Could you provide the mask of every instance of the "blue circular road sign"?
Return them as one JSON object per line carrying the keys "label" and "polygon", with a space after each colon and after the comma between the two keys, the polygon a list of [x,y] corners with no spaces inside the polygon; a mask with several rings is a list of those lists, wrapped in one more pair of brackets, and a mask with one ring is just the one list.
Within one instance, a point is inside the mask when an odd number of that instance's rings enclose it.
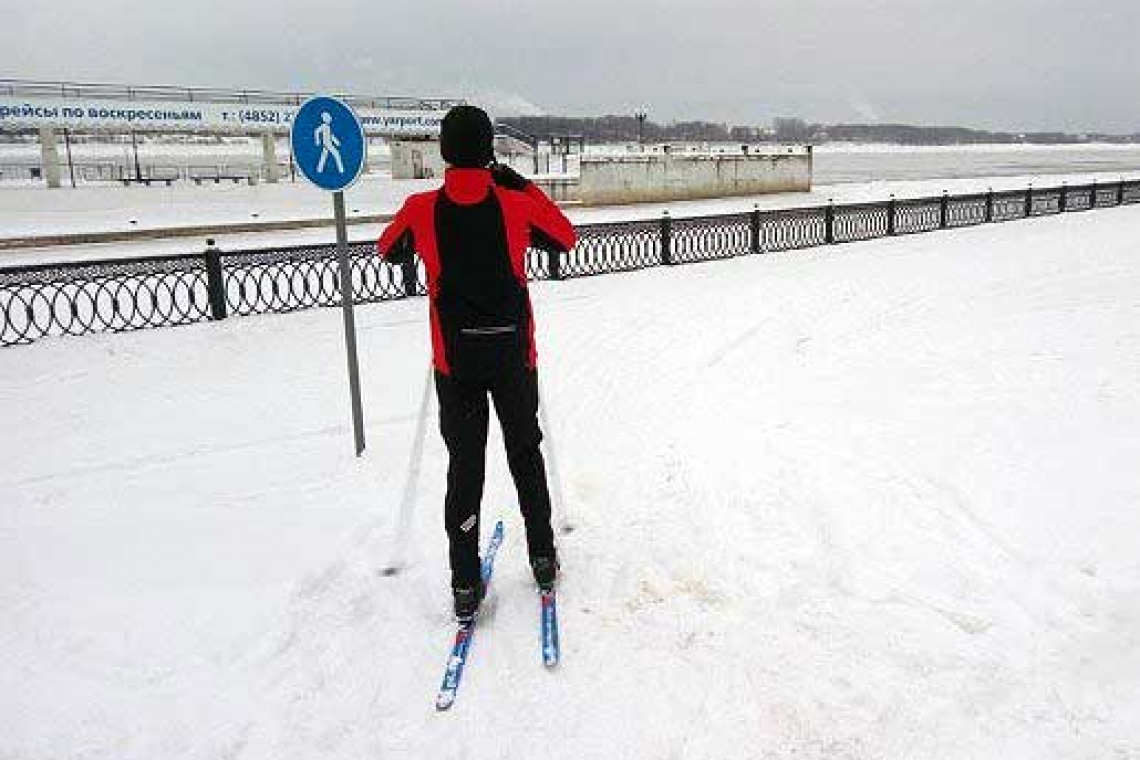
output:
{"label": "blue circular road sign", "polygon": [[291,145],[295,163],[305,177],[320,188],[330,191],[341,191],[354,183],[362,171],[366,157],[366,140],[361,123],[350,107],[336,98],[320,96],[307,100],[294,116],[291,128]]}

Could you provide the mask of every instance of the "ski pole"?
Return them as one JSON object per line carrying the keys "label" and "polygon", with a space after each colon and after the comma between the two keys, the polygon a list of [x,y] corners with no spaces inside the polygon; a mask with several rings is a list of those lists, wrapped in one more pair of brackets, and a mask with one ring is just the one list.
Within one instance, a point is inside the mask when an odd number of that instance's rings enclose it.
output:
{"label": "ski pole", "polygon": [[411,522],[411,517],[421,469],[428,414],[430,404],[433,367],[429,361],[419,412],[398,518],[396,531],[394,536],[390,563],[382,570],[385,576],[396,576],[404,566]]}
{"label": "ski pole", "polygon": [[558,467],[552,432],[545,410],[545,404],[541,402],[541,398],[545,396],[541,389],[543,387],[540,382],[540,394],[539,413],[540,421],[544,434],[544,442],[547,454],[546,458],[549,463],[550,477],[552,488],[553,514],[554,522],[558,524],[560,531],[564,534],[570,534],[575,528],[568,516],[563,495],[563,486],[560,471]]}

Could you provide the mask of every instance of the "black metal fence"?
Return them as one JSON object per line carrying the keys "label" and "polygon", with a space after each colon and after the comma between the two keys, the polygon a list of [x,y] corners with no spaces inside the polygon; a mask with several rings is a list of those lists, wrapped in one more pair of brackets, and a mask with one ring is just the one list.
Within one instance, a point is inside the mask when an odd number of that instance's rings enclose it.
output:
{"label": "black metal fence", "polygon": [[[242,315],[285,312],[340,303],[339,270],[333,244],[232,252],[209,250],[200,254],[40,265],[0,269],[0,346],[26,344],[48,335],[69,335],[187,324]],[[571,252],[557,256],[535,251],[528,253],[527,272],[532,279],[556,280],[781,251],[1123,205],[1140,202],[1140,180],[1111,183],[886,201],[686,218],[663,217],[652,220],[583,225],[578,227],[579,242]],[[351,244],[350,253],[354,301],[363,304],[423,295],[427,288],[422,266],[383,264],[370,241]]]}

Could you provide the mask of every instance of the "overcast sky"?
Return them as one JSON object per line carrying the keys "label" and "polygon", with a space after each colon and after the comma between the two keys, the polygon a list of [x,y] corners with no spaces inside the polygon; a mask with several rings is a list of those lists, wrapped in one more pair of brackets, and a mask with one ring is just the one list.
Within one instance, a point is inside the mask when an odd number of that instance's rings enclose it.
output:
{"label": "overcast sky", "polygon": [[610,0],[487,2],[476,0],[273,0],[54,0],[10,3],[0,46],[0,77],[329,91],[354,93],[468,97],[499,111],[583,114],[628,113],[643,106],[655,121],[699,118],[751,125],[778,115],[800,115],[810,120],[952,124],[1005,129],[1140,132],[1139,0],[740,0],[676,3]]}

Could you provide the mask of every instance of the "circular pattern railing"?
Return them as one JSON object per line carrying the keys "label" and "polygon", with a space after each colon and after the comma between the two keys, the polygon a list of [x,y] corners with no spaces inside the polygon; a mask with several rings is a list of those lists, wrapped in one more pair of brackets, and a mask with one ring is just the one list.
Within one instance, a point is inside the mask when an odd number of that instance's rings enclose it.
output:
{"label": "circular pattern railing", "polygon": [[995,193],[993,201],[993,213],[992,220],[996,222],[1008,221],[1025,218],[1026,214],[1026,191],[1021,191]]}
{"label": "circular pattern railing", "polygon": [[533,280],[540,280],[551,279],[550,255],[543,251],[532,249],[527,251],[525,263],[525,267],[528,279]]}
{"label": "circular pattern railing", "polygon": [[761,212],[760,217],[760,246],[762,251],[787,251],[823,245],[827,243],[826,220],[826,210],[822,208],[811,208]]}
{"label": "circular pattern railing", "polygon": [[716,217],[690,218],[680,218],[670,221],[671,259],[673,263],[685,263],[707,261],[746,255],[752,252],[752,228],[749,213]]}
{"label": "circular pattern railing", "polygon": [[[222,256],[226,300],[230,314],[243,315],[286,312],[320,306],[332,306],[341,304],[339,263],[334,246],[317,245],[274,250],[228,254]],[[352,243],[349,248],[350,266],[354,303],[369,303],[406,297],[402,267],[386,264],[376,255],[373,243]]]}
{"label": "circular pattern railing", "polygon": [[895,234],[908,234],[931,231],[940,228],[940,199],[918,199],[897,201],[896,205]]}
{"label": "circular pattern railing", "polygon": [[1061,193],[1059,190],[1051,190],[1047,191],[1034,191],[1032,198],[1031,216],[1035,216],[1056,214],[1061,212],[1061,203],[1060,205]]}
{"label": "circular pattern railing", "polygon": [[870,203],[838,207],[834,211],[834,227],[833,238],[835,242],[850,242],[886,236],[888,234],[889,208],[881,204]]}
{"label": "circular pattern railing", "polygon": [[577,244],[570,252],[561,256],[560,275],[565,278],[587,276],[615,272],[630,271],[661,264],[661,223],[657,221],[635,221],[598,224],[579,227]]}
{"label": "circular pattern railing", "polygon": [[1118,188],[1113,186],[1098,186],[1095,190],[1095,194],[1096,200],[1094,206],[1098,208],[1113,206],[1117,205],[1118,193]]}
{"label": "circular pattern railing", "polygon": [[960,196],[947,199],[947,226],[952,228],[970,226],[981,224],[986,221],[987,200],[985,195],[977,195],[973,196]]}
{"label": "circular pattern railing", "polygon": [[114,332],[194,323],[210,318],[208,289],[204,260],[200,255],[85,263],[71,263],[0,270],[0,346],[28,343],[50,335],[78,335],[93,332]]}
{"label": "circular pattern railing", "polygon": [[1093,199],[1092,194],[1092,189],[1088,187],[1073,187],[1066,190],[1064,211],[1080,211],[1092,208]]}

